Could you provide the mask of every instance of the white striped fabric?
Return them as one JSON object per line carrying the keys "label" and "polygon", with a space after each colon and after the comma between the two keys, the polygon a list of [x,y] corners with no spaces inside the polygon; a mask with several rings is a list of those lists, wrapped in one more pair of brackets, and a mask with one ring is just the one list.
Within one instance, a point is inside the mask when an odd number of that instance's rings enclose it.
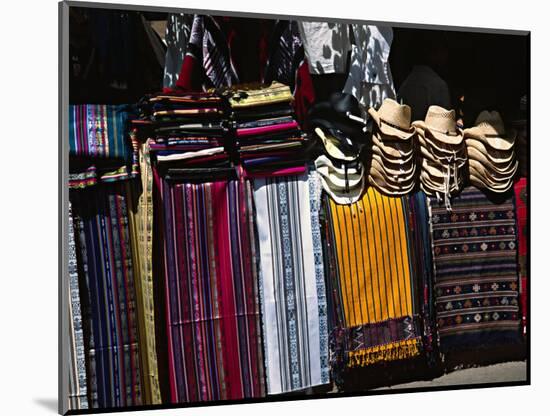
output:
{"label": "white striped fabric", "polygon": [[318,215],[319,186],[310,186],[308,174],[295,177],[264,178],[254,179],[254,199],[256,206],[256,219],[259,239],[260,261],[260,278],[264,341],[268,390],[269,395],[299,390],[329,382],[325,287],[323,277],[323,265]]}

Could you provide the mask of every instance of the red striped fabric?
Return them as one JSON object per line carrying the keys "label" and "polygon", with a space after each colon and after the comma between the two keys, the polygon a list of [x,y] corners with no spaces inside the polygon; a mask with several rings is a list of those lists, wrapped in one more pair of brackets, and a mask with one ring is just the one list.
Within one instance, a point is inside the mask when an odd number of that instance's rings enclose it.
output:
{"label": "red striped fabric", "polygon": [[163,228],[164,240],[162,246],[164,262],[165,294],[168,347],[168,372],[171,403],[252,398],[265,396],[263,361],[260,338],[260,321],[258,299],[257,274],[254,263],[254,237],[251,219],[251,193],[247,183],[240,181],[219,181],[196,184],[168,182],[155,173],[155,182],[162,205]]}

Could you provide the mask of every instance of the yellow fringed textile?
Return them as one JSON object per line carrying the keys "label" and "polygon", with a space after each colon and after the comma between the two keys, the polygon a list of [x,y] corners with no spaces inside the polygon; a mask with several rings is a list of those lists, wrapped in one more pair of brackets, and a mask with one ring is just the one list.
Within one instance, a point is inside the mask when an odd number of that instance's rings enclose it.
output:
{"label": "yellow fringed textile", "polygon": [[348,367],[361,367],[385,361],[391,361],[409,358],[419,355],[420,351],[420,339],[418,338],[409,340],[401,341],[379,346],[377,346],[349,352]]}
{"label": "yellow fringed textile", "polygon": [[[341,327],[346,331],[350,331],[350,340],[342,347],[347,354],[349,367],[363,366],[382,361],[390,361],[412,357],[420,353],[420,334],[415,333],[414,325],[405,328],[405,322],[413,322],[415,313],[413,293],[415,289],[413,279],[407,233],[407,216],[404,198],[387,197],[370,186],[359,201],[349,205],[339,205],[330,200],[330,214],[338,272],[338,283],[340,302],[343,312]],[[361,349],[355,350],[350,343],[359,343],[363,345]]]}

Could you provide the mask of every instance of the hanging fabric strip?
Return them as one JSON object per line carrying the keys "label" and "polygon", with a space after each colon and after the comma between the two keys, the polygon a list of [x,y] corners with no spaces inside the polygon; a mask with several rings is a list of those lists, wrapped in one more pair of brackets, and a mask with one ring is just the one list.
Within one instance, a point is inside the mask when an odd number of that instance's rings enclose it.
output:
{"label": "hanging fabric strip", "polygon": [[326,322],[326,297],[323,276],[322,250],[318,217],[320,189],[319,180],[304,174],[296,177],[262,178],[254,179],[254,196],[260,253],[261,301],[264,320],[263,330],[267,372],[268,394],[283,393],[328,383],[328,332]]}
{"label": "hanging fabric strip", "polygon": [[68,245],[69,251],[68,258],[69,262],[68,266],[69,280],[69,328],[70,332],[69,349],[69,384],[68,409],[73,410],[88,409],[87,388],[85,349],[81,310],[80,293],[78,278],[78,267],[71,205],[69,201],[69,229]]}
{"label": "hanging fabric strip", "polygon": [[139,151],[139,161],[141,173],[141,189],[136,189],[139,183],[132,181],[126,182],[126,190],[128,197],[128,208],[130,237],[132,247],[136,293],[137,314],[139,327],[140,341],[141,366],[143,370],[143,398],[144,404],[161,404],[158,370],[155,331],[155,313],[153,287],[152,253],[153,235],[152,178],[149,151],[149,142],[140,144]]}
{"label": "hanging fabric strip", "polygon": [[82,304],[88,305],[82,314],[85,325],[85,335],[88,339],[87,359],[89,379],[89,401],[92,408],[102,408],[128,406],[137,406],[142,404],[142,378],[136,309],[136,290],[134,282],[134,265],[128,218],[128,193],[123,183],[96,186],[86,190],[74,191],[71,198],[75,216],[75,232],[78,236],[78,259],[82,265],[81,292]]}
{"label": "hanging fabric strip", "polygon": [[514,185],[515,201],[515,209],[517,218],[518,238],[518,262],[520,281],[520,303],[522,318],[523,335],[526,336],[527,324],[527,287],[528,283],[527,266],[528,240],[529,242],[527,222],[528,209],[527,204],[527,178],[521,177]]}

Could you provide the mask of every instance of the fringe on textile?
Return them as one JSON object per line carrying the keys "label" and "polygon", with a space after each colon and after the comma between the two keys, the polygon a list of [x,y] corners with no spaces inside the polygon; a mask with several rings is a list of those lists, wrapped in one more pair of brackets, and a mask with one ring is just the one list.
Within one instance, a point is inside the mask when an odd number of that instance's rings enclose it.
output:
{"label": "fringe on textile", "polygon": [[381,362],[394,361],[414,357],[420,354],[421,348],[421,340],[418,336],[417,338],[402,341],[394,342],[388,344],[371,347],[355,351],[349,351],[347,363],[348,367],[361,367]]}

